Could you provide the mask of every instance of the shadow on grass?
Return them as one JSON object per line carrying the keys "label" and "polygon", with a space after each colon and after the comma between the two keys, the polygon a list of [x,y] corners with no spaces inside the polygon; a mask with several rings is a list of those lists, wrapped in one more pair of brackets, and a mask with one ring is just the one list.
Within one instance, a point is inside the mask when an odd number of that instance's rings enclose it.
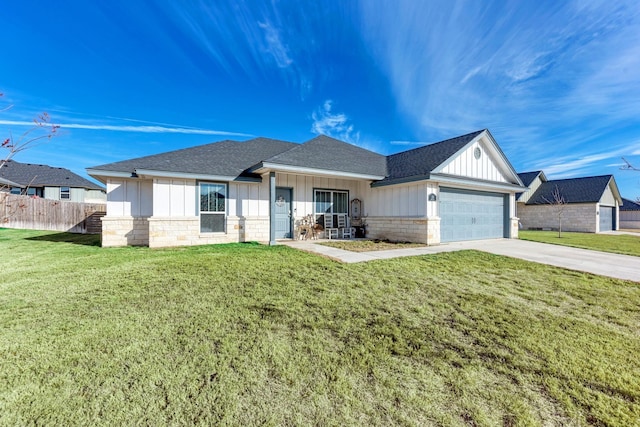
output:
{"label": "shadow on grass", "polygon": [[63,232],[58,233],[46,234],[43,235],[25,238],[25,240],[36,241],[44,241],[60,243],[69,243],[87,246],[101,246],[100,235],[98,234],[78,234]]}

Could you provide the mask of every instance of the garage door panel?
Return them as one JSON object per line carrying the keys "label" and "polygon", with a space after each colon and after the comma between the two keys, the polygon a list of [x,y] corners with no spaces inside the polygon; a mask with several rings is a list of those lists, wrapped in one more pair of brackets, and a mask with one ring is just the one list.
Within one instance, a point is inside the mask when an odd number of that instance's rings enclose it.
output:
{"label": "garage door panel", "polygon": [[440,188],[441,241],[445,242],[480,239],[497,238],[504,237],[504,195],[497,193],[475,192],[463,190]]}
{"label": "garage door panel", "polygon": [[599,217],[600,226],[599,228],[600,232],[607,231],[613,231],[613,213],[615,208],[610,207],[606,207],[600,206]]}

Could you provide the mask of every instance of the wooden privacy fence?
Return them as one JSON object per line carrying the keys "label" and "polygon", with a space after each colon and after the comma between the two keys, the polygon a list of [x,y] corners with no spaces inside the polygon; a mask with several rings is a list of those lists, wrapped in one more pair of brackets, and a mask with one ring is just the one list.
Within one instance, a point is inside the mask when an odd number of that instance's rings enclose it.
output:
{"label": "wooden privacy fence", "polygon": [[97,234],[101,232],[101,218],[106,214],[106,203],[83,203],[36,198],[0,192],[0,227],[10,228],[43,230],[64,231],[75,233],[88,233]]}

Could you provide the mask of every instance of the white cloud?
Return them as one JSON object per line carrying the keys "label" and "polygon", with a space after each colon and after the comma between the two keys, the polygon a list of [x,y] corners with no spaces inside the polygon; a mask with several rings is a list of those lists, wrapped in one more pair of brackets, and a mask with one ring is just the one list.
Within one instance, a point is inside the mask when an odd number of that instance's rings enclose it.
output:
{"label": "white cloud", "polygon": [[[211,135],[236,136],[250,136],[252,135],[242,133],[214,130],[203,129],[184,127],[172,127],[152,125],[144,126],[116,125],[98,124],[62,123],[56,121],[54,125],[59,125],[61,130],[68,129],[79,129],[105,131],[133,132],[144,133],[167,133],[188,134]],[[19,126],[34,126],[34,121],[0,120],[0,125]]]}
{"label": "white cloud", "polygon": [[311,131],[315,133],[329,136],[354,144],[358,144],[360,140],[360,133],[355,131],[353,125],[348,123],[349,120],[345,113],[332,113],[333,100],[326,100],[322,106],[312,113],[312,117],[313,121]]}
{"label": "white cloud", "polygon": [[279,68],[285,68],[292,64],[293,60],[289,56],[288,49],[282,42],[279,31],[272,25],[268,22],[264,23],[258,22],[259,27],[264,30],[264,36],[266,44],[266,52],[271,54]]}

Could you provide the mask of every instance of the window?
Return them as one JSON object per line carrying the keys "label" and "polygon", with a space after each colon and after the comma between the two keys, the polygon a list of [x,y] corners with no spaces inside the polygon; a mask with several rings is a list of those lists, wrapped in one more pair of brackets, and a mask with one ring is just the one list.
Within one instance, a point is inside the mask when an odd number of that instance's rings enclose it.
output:
{"label": "window", "polygon": [[11,187],[10,193],[12,194],[19,195],[21,194],[21,189],[18,187]]}
{"label": "window", "polygon": [[[349,195],[347,191],[333,190],[315,190],[314,194],[316,221],[323,223],[324,221],[323,214],[330,214],[334,215],[341,214],[348,214],[348,203]],[[337,223],[337,218],[334,218],[334,223]]]}
{"label": "window", "polygon": [[29,196],[36,196],[36,188],[29,187],[28,189],[27,187],[27,193],[25,193]]}
{"label": "window", "polygon": [[202,233],[225,232],[226,220],[226,185],[219,183],[200,183],[200,230]]}
{"label": "window", "polygon": [[70,188],[68,187],[60,187],[60,199],[63,200],[69,200],[70,198]]}

